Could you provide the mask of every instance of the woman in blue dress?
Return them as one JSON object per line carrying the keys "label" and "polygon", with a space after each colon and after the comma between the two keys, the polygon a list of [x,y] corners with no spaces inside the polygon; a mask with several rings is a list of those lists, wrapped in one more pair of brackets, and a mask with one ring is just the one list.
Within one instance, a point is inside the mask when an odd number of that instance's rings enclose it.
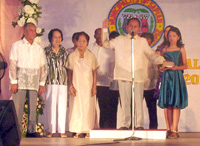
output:
{"label": "woman in blue dress", "polygon": [[[162,54],[163,51],[162,50],[167,47],[167,43],[168,41],[167,36],[168,32],[170,29],[170,28],[174,27],[171,25],[169,25],[165,27],[164,34],[164,40],[161,44],[161,45],[158,46],[156,50],[156,53],[163,56],[165,54]],[[158,99],[160,90],[160,86],[162,78],[162,76],[163,72],[159,72],[159,76],[156,84],[156,88],[155,88],[153,97],[156,99]],[[164,109],[164,113],[166,124],[167,129],[170,129],[169,126],[168,120],[166,120],[167,118],[167,111],[165,107]]]}
{"label": "woman in blue dress", "polygon": [[187,90],[185,82],[183,75],[183,69],[187,69],[186,52],[183,46],[181,35],[181,34],[178,28],[174,27],[172,27],[169,31],[167,36],[168,38],[168,43],[167,47],[163,49],[163,53],[166,60],[170,62],[175,65],[168,65],[164,66],[164,65],[159,69],[164,72],[163,73],[163,74],[159,96],[158,106],[161,108],[166,108],[167,110],[167,118],[169,125],[169,129],[168,130],[170,131],[167,137],[168,139],[178,138],[178,132],[177,132],[180,115],[180,110],[185,108],[188,104],[188,97]]}

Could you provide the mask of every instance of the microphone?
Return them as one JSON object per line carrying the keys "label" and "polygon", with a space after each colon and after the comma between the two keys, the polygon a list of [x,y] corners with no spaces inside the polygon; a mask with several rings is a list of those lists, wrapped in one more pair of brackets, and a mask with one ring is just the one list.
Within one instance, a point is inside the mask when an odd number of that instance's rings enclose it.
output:
{"label": "microphone", "polygon": [[134,36],[134,30],[131,30],[131,35],[133,39]]}
{"label": "microphone", "polygon": [[8,68],[7,67],[7,63],[5,62],[0,61],[0,70]]}

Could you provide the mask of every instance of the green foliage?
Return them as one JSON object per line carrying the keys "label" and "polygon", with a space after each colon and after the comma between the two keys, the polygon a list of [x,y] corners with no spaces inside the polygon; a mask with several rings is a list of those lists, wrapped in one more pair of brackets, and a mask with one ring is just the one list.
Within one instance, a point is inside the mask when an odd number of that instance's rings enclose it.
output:
{"label": "green foliage", "polygon": [[[40,114],[41,116],[44,112],[43,111],[45,105],[43,101],[41,96],[37,97],[37,102],[36,115],[36,119],[38,122],[38,118]],[[24,107],[24,113],[27,114],[28,114],[29,107],[29,103],[28,98],[27,96],[26,99]]]}
{"label": "green foliage", "polygon": [[[43,134],[44,129],[44,125],[40,123],[38,123],[38,121],[39,115],[40,115],[44,114],[44,110],[43,112],[45,105],[43,101],[41,96],[37,97],[37,101],[36,116],[36,129],[38,134],[42,136]],[[24,107],[24,112],[22,120],[22,137],[25,137],[27,131],[28,119],[29,106],[28,97],[26,97],[26,99]]]}
{"label": "green foliage", "polygon": [[17,22],[12,22],[13,27],[15,28],[17,24]]}
{"label": "green foliage", "polygon": [[119,31],[121,35],[125,35],[124,31],[123,31],[121,22],[121,18],[119,18],[118,25]]}
{"label": "green foliage", "polygon": [[148,32],[152,32],[153,30],[154,21],[152,15],[151,17],[150,20],[151,18],[150,23],[150,27]]}
{"label": "green foliage", "polygon": [[135,12],[141,13],[139,12],[145,13],[149,13],[147,10],[143,9],[139,9],[127,8],[127,10],[126,8],[124,12],[130,12],[137,13]]}

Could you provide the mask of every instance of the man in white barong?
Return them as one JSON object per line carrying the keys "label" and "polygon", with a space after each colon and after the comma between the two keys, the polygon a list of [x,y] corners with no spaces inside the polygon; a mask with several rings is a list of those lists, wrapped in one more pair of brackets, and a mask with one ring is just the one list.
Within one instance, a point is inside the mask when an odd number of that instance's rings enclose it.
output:
{"label": "man in white barong", "polygon": [[125,28],[128,33],[127,35],[123,36],[122,35],[116,38],[109,41],[108,38],[108,28],[109,26],[108,19],[104,20],[103,25],[103,33],[102,38],[103,46],[107,48],[115,49],[115,61],[114,76],[114,80],[118,80],[119,86],[120,100],[121,108],[117,111],[121,113],[121,117],[117,117],[118,123],[117,128],[124,130],[130,128],[131,122],[131,100],[132,80],[132,76],[131,69],[132,71],[131,60],[131,48],[132,50],[131,39],[132,31],[134,31],[134,87],[134,91],[135,99],[134,110],[135,114],[134,119],[134,125],[136,129],[142,130],[144,122],[143,113],[143,98],[144,80],[145,76],[144,71],[143,59],[145,55],[155,64],[163,64],[164,58],[156,54],[154,50],[150,48],[145,38],[141,38],[138,34],[141,30],[140,23],[139,19],[135,18],[130,18],[125,26]]}
{"label": "man in white barong", "polygon": [[10,90],[11,90],[14,103],[17,115],[20,128],[21,130],[21,124],[24,108],[25,98],[27,94],[29,98],[29,112],[28,125],[26,137],[37,137],[36,130],[36,110],[38,93],[40,96],[45,90],[45,83],[47,74],[46,57],[42,48],[34,41],[36,37],[36,26],[32,23],[26,23],[24,26],[24,35],[25,37],[23,39],[18,41],[13,44],[10,52],[9,61],[10,59],[9,75],[11,86]]}

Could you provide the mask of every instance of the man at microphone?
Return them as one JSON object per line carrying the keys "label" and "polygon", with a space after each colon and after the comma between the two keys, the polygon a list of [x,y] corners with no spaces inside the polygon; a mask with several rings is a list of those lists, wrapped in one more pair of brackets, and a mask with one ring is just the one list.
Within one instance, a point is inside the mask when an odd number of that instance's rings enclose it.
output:
{"label": "man at microphone", "polygon": [[150,48],[145,38],[141,38],[138,34],[141,28],[139,19],[135,18],[132,18],[127,21],[125,28],[128,33],[127,35],[123,36],[122,35],[116,38],[109,41],[108,38],[108,28],[109,26],[108,19],[104,19],[103,25],[102,42],[104,47],[107,48],[115,49],[115,61],[114,76],[114,80],[118,80],[120,97],[120,101],[119,103],[121,107],[118,111],[118,113],[120,109],[121,116],[117,118],[118,122],[117,128],[125,130],[130,128],[131,122],[131,102],[132,80],[132,74],[131,72],[132,68],[131,64],[132,54],[131,50],[132,50],[131,38],[135,39],[134,40],[134,91],[135,99],[134,104],[135,102],[134,109],[135,113],[134,122],[135,128],[139,130],[143,130],[144,119],[143,116],[143,100],[144,80],[145,76],[143,61],[145,55],[152,63],[157,64],[162,64],[165,59],[161,56],[157,55],[154,50]]}

